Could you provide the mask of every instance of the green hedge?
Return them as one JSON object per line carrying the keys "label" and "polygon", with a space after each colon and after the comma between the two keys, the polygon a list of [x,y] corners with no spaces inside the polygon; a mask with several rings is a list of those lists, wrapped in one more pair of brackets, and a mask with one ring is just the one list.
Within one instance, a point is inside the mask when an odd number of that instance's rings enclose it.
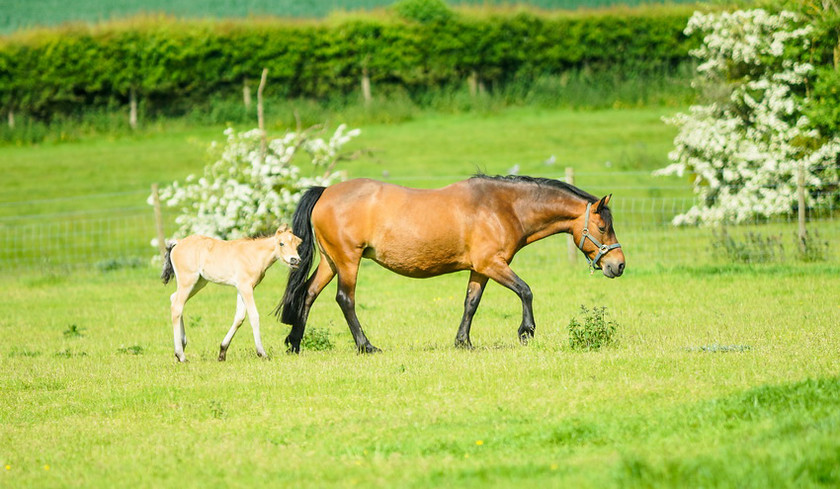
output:
{"label": "green hedge", "polygon": [[70,114],[91,107],[106,107],[126,105],[130,91],[134,89],[146,110],[153,110],[199,103],[214,95],[240,93],[246,77],[255,87],[263,67],[269,68],[268,92],[275,96],[322,98],[345,96],[358,90],[363,70],[367,69],[375,92],[402,90],[414,95],[441,86],[460,86],[473,73],[488,89],[574,69],[667,69],[686,61],[696,40],[686,39],[682,32],[691,11],[682,7],[557,15],[526,12],[469,16],[459,13],[443,22],[417,23],[382,14],[314,22],[299,22],[276,19],[244,21],[185,21],[162,17],[136,19],[90,27],[76,26],[24,32],[0,39],[0,107],[46,120],[55,114]]}

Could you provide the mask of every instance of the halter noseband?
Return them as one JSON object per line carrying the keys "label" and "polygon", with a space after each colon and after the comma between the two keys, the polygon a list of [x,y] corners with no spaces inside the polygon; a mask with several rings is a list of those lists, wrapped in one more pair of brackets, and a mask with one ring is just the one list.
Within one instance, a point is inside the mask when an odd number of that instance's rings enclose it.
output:
{"label": "halter noseband", "polygon": [[[603,269],[598,264],[599,260],[608,252],[613,249],[622,247],[618,242],[611,245],[602,244],[589,233],[588,225],[589,221],[590,211],[592,203],[588,203],[587,205],[584,225],[581,234],[581,238],[578,247],[583,253],[590,265],[591,269],[598,270]],[[589,257],[583,249],[584,241],[588,238],[599,249],[594,259],[590,259]]]}

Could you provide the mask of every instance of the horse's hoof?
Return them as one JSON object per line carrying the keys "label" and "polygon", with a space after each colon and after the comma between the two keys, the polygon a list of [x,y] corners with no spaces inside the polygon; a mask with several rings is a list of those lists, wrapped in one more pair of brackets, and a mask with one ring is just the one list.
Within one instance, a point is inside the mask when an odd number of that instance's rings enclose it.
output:
{"label": "horse's hoof", "polygon": [[222,354],[221,353],[218,357],[218,361],[221,362],[227,361],[226,360],[226,355]]}
{"label": "horse's hoof", "polygon": [[258,353],[257,356],[262,359],[268,361],[266,360],[270,360],[270,357],[266,354],[268,353],[262,352],[264,353]]}
{"label": "horse's hoof", "polygon": [[359,348],[359,353],[364,354],[380,353],[382,350],[376,347],[369,343],[365,344]]}
{"label": "horse's hoof", "polygon": [[300,352],[300,348],[299,346],[289,345],[289,346],[286,351],[287,354],[299,354]]}
{"label": "horse's hoof", "polygon": [[467,350],[473,350],[474,348],[469,339],[466,340],[456,339],[454,344],[456,348]]}

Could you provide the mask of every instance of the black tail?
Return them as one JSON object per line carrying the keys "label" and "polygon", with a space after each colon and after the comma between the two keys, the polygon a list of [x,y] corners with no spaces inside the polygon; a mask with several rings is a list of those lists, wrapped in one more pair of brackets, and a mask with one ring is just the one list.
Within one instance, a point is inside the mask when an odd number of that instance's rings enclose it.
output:
{"label": "black tail", "polygon": [[292,223],[293,233],[303,240],[297,251],[300,258],[299,267],[291,271],[284,296],[275,310],[275,315],[280,316],[283,323],[298,327],[304,326],[303,312],[306,293],[306,282],[313,262],[315,245],[314,234],[311,224],[311,215],[314,207],[324,191],[325,187],[315,187],[308,189],[299,202],[293,216]]}
{"label": "black tail", "polygon": [[167,245],[163,262],[163,266],[161,276],[161,278],[164,284],[168,284],[174,274],[174,269],[171,260],[171,250],[175,247],[176,243],[174,242]]}

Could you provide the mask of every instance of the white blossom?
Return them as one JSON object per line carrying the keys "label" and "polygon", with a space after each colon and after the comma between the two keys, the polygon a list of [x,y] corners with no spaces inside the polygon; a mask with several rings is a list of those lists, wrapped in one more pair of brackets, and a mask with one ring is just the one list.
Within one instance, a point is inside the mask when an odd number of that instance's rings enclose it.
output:
{"label": "white blossom", "polygon": [[[840,153],[840,138],[822,138],[816,130],[809,128],[809,120],[801,111],[806,100],[805,84],[814,67],[794,55],[809,46],[812,29],[791,12],[772,14],[760,9],[709,14],[694,13],[685,31],[687,35],[702,33],[703,45],[691,53],[701,61],[694,85],[725,84],[729,97],[703,105],[696,105],[665,121],[679,128],[674,150],[669,153],[670,165],[653,173],[657,175],[692,175],[694,191],[699,203],[673,220],[674,225],[740,222],[759,216],[768,216],[790,212],[796,199],[796,176],[800,170],[804,171],[807,184],[815,190],[838,184],[836,163]],[[809,192],[807,204],[813,206],[819,198]]]}
{"label": "white blossom", "polygon": [[[311,138],[308,131],[285,133],[282,137],[267,141],[265,157],[262,157],[261,142],[262,131],[256,129],[240,133],[231,128],[224,130],[225,144],[211,143],[210,151],[218,154],[214,162],[205,167],[202,176],[189,175],[183,183],[175,182],[160,190],[160,200],[167,207],[175,209],[178,214],[175,221],[178,226],[175,237],[199,234],[224,239],[232,239],[270,232],[282,222],[289,222],[303,191],[312,186],[327,186],[341,179],[344,173],[332,170],[341,154],[342,146],[361,133],[358,129],[347,131],[346,125],[341,124],[328,141],[318,138]],[[310,165],[305,170],[293,163],[303,163],[302,157],[295,158],[301,149],[308,155]],[[147,202],[153,203],[151,195]]]}

